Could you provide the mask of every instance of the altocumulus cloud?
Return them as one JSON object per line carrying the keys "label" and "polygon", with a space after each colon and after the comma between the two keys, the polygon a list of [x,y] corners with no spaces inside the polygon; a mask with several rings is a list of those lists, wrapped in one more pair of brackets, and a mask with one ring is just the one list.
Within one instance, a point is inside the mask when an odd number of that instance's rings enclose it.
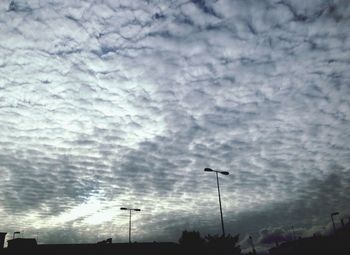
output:
{"label": "altocumulus cloud", "polygon": [[176,241],[183,229],[199,229],[203,234],[220,232],[215,177],[202,171],[205,166],[231,171],[231,175],[221,178],[223,206],[227,232],[238,233],[251,235],[263,245],[274,239],[288,236],[291,224],[299,236],[320,231],[329,224],[329,213],[337,209],[344,217],[350,214],[349,202],[350,125],[349,42],[350,10],[346,0],[283,1],[111,1],[35,1],[16,0],[0,2],[0,201],[1,231],[23,230],[30,236],[40,231],[40,242],[63,242],[96,241],[110,236],[119,241],[126,241],[128,218],[118,207],[123,206],[140,207],[143,212],[133,215],[135,240],[144,241]]}

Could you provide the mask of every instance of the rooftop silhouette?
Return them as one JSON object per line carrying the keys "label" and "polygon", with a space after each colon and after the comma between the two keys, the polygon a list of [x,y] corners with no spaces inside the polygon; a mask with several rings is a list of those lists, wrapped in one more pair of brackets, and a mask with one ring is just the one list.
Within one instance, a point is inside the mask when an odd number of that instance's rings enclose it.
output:
{"label": "rooftop silhouette", "polygon": [[[197,231],[190,231],[184,230],[177,243],[173,242],[117,243],[113,243],[111,238],[94,243],[64,244],[38,244],[35,238],[14,238],[8,241],[7,249],[3,247],[5,237],[7,233],[0,233],[0,239],[2,247],[0,250],[0,254],[9,255],[21,254],[32,255],[45,255],[49,254],[58,255],[65,254],[69,255],[82,254],[86,255],[105,254],[133,254],[168,254],[172,255],[185,254],[201,254],[205,255],[216,254],[232,255],[249,254],[255,255],[260,253],[256,251],[254,244],[252,244],[251,249],[248,253],[242,253],[240,245],[238,245],[239,235],[232,236],[229,234],[225,236],[213,235],[208,235],[204,237]],[[311,237],[297,238],[292,240],[279,243],[268,251],[270,255],[300,255],[313,254],[324,255],[328,254],[347,255],[350,253],[350,220],[346,224],[342,220],[342,228],[336,229],[335,233],[327,236],[315,235]],[[252,243],[252,237],[248,238]]]}

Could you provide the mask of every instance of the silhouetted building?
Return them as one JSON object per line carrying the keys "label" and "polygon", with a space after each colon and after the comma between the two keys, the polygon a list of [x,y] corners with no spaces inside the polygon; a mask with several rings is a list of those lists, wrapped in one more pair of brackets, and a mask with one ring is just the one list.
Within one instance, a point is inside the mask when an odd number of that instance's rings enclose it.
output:
{"label": "silhouetted building", "polygon": [[[0,250],[1,250],[5,247],[4,246],[5,237],[7,233],[3,232],[0,232]],[[2,252],[3,251],[0,251],[1,254]]]}
{"label": "silhouetted building", "polygon": [[37,247],[37,244],[36,239],[32,238],[15,238],[17,239],[8,240],[8,249],[22,249],[33,248]]}
{"label": "silhouetted building", "polygon": [[108,255],[122,254],[129,255],[139,255],[143,254],[162,255],[166,254],[169,255],[175,255],[182,254],[179,250],[179,245],[175,243],[155,243],[157,242],[149,243],[111,243],[111,239],[110,239],[94,244],[43,244],[37,245],[36,240],[34,239],[29,239],[19,238],[8,241],[8,248],[3,250],[5,255],[71,255],[101,255],[99,254]]}

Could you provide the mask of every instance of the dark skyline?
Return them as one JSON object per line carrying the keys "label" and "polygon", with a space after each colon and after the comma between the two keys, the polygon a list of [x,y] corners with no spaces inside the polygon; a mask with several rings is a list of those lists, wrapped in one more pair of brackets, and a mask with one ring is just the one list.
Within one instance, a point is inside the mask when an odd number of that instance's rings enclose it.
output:
{"label": "dark skyline", "polygon": [[133,215],[132,230],[135,241],[177,241],[183,230],[195,230],[205,234],[221,233],[220,217],[215,176],[202,172],[205,167],[231,172],[229,176],[220,176],[223,215],[226,233],[239,234],[243,245],[247,245],[249,235],[253,236],[257,247],[270,246],[265,241],[275,236],[289,236],[292,225],[296,236],[305,236],[332,231],[331,212],[341,212],[335,218],[336,226],[340,226],[340,219],[350,216],[349,198],[350,180],[350,101],[349,48],[350,7],[347,0],[275,0],[253,1],[240,0],[196,1],[119,1],[109,0],[87,1],[22,0],[8,1],[0,1],[0,218],[0,231],[7,232],[21,231],[26,236],[39,236],[39,242],[48,243],[97,242],[111,237],[114,241],[128,242],[129,217],[119,207],[141,208],[141,212]]}

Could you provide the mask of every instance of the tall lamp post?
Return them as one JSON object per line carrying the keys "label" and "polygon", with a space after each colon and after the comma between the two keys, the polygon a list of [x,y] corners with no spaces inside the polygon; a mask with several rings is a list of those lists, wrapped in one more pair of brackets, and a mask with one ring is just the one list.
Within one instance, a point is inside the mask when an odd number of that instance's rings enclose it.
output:
{"label": "tall lamp post", "polygon": [[132,211],[141,211],[141,209],[129,208],[121,207],[120,210],[128,210],[129,212],[129,243],[131,243],[131,217]]}
{"label": "tall lamp post", "polygon": [[334,212],[332,213],[331,214],[331,218],[333,226],[334,234],[336,234],[336,229],[333,217],[334,216],[339,214],[339,212]]}
{"label": "tall lamp post", "polygon": [[221,201],[220,189],[219,182],[218,173],[225,175],[229,175],[229,172],[225,171],[222,171],[214,170],[210,168],[205,168],[204,171],[207,172],[215,172],[216,174],[217,183],[218,193],[219,200],[220,212],[221,219],[222,231],[223,237],[225,237],[224,223],[223,218],[222,208]]}

